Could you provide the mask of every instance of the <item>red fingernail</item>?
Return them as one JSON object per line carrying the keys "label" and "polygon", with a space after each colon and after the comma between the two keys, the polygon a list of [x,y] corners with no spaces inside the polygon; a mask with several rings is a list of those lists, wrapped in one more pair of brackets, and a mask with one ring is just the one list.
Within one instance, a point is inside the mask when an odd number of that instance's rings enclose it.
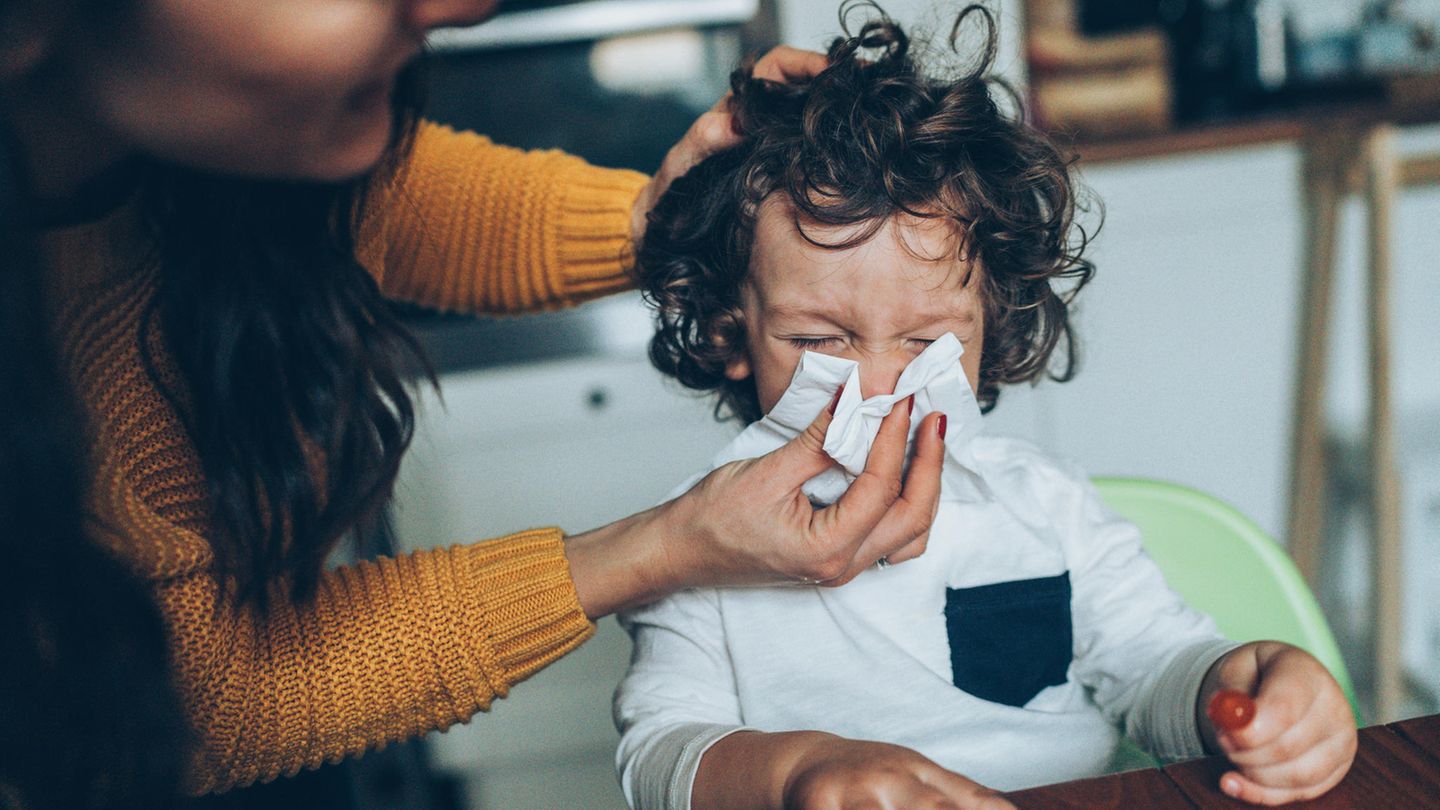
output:
{"label": "red fingernail", "polygon": [[833,416],[837,407],[844,390],[844,385],[842,384],[837,390],[832,400],[827,409],[828,413]]}
{"label": "red fingernail", "polygon": [[913,415],[914,405],[914,397],[912,393],[907,399],[908,404],[908,408],[907,415]]}
{"label": "red fingernail", "polygon": [[946,437],[948,420],[946,415],[942,413],[939,417],[937,429],[939,437],[943,441]]}

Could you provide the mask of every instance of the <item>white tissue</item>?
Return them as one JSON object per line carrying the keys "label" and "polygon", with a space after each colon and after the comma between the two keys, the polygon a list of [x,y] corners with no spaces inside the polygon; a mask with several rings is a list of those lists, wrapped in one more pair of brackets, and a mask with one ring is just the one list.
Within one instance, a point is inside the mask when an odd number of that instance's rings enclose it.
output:
{"label": "white tissue", "polygon": [[895,404],[915,395],[907,457],[913,447],[915,432],[924,415],[937,410],[947,415],[946,453],[942,475],[942,498],[961,501],[990,501],[989,489],[971,468],[969,445],[981,429],[982,419],[977,401],[959,363],[964,348],[954,334],[945,333],[915,358],[899,377],[894,392],[863,399],[857,362],[812,352],[805,352],[785,393],[765,417],[747,428],[715,457],[714,468],[736,460],[758,457],[783,445],[808,427],[833,398],[841,383],[845,386],[826,436],[824,450],[839,464],[807,482],[803,489],[812,500],[824,506],[837,500],[862,471],[882,421]]}

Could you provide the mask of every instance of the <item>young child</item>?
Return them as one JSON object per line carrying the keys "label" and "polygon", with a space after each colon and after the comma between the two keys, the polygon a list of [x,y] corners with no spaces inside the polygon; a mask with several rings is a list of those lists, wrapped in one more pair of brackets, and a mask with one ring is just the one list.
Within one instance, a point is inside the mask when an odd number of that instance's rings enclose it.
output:
{"label": "young child", "polygon": [[[883,18],[831,47],[829,68],[803,86],[778,86],[737,73],[731,106],[746,143],[701,164],[673,186],[654,213],[638,259],[643,287],[660,312],[651,354],[658,367],[690,387],[717,392],[722,407],[751,425],[715,464],[765,453],[830,412],[825,448],[839,464],[806,487],[817,506],[832,502],[864,465],[869,441],[892,406],[945,441],[942,499],[923,555],[900,564],[881,563],[843,586],[692,590],[621,616],[636,643],[632,666],[616,693],[620,779],[635,808],[808,806],[829,797],[884,799],[887,806],[935,806],[923,800],[994,801],[975,783],[1006,790],[1103,773],[1122,732],[1159,757],[1176,759],[1223,751],[1237,768],[1222,778],[1222,790],[1248,801],[1271,804],[1320,794],[1344,776],[1356,749],[1353,717],[1337,683],[1312,656],[1280,643],[1231,644],[1169,589],[1142,548],[1138,530],[1106,509],[1082,473],[1023,442],[979,436],[981,408],[994,407],[1001,385],[1072,373],[1068,300],[1093,271],[1071,234],[1074,196],[1068,163],[1043,136],[997,107],[986,74],[995,48],[989,14],[972,8],[959,16],[987,22],[985,54],[973,71],[943,80],[921,74],[902,31]],[[1245,729],[1216,733],[1203,709],[1220,687],[1253,694],[1258,713]]]}

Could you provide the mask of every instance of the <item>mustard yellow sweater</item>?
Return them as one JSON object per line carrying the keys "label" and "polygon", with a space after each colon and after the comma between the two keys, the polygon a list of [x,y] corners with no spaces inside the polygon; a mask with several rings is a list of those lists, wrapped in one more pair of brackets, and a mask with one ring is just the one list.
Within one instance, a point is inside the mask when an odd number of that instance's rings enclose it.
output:
{"label": "mustard yellow sweater", "polygon": [[[132,204],[95,223],[45,233],[51,316],[60,357],[86,413],[94,476],[87,514],[93,534],[152,584],[170,633],[174,671],[200,746],[187,788],[194,793],[217,791],[275,778],[467,720],[516,683],[582,643],[594,631],[575,597],[559,529],[538,529],[490,541],[351,566],[324,575],[315,601],[297,607],[280,598],[266,615],[223,600],[206,535],[208,507],[201,465],[177,415],[142,367],[140,317],[153,296],[156,274],[140,261],[146,254],[137,209]],[[360,256],[388,296],[453,311],[512,312],[570,304],[625,287],[631,206],[646,178],[636,173],[599,169],[557,151],[527,153],[495,145],[480,136],[423,124],[407,164],[392,181],[377,185],[359,235]],[[159,375],[173,379],[174,367],[157,338],[150,347]]]}

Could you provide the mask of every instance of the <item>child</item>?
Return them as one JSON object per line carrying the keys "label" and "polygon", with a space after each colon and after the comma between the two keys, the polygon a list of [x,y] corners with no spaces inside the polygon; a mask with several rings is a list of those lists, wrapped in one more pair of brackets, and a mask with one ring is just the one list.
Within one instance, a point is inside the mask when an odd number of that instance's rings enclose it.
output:
{"label": "child", "polygon": [[[627,798],[635,808],[802,806],[840,795],[908,807],[939,799],[992,801],[976,783],[1006,790],[1103,773],[1122,732],[1159,757],[1182,758],[1223,751],[1235,764],[1221,788],[1247,801],[1272,804],[1320,794],[1342,778],[1355,753],[1354,722],[1338,684],[1312,657],[1286,644],[1229,642],[1166,586],[1132,526],[1108,511],[1080,472],[1019,441],[978,436],[981,408],[994,407],[1001,384],[1034,380],[1063,349],[1058,379],[1072,373],[1068,300],[1093,271],[1071,239],[1073,192],[1067,163],[1041,134],[1001,112],[985,76],[993,51],[993,23],[979,67],[957,78],[937,81],[920,75],[902,31],[883,19],[831,47],[829,68],[801,87],[769,85],[737,72],[732,106],[747,142],[696,167],[657,206],[638,258],[642,285],[660,313],[651,355],[659,367],[690,387],[718,392],[721,407],[752,424],[716,463],[761,454],[831,412],[825,448],[840,464],[806,488],[818,505],[830,502],[863,467],[869,438],[892,405],[946,441],[942,498],[923,557],[870,570],[843,586],[692,590],[622,616],[636,643],[631,669],[617,691],[615,711],[622,738],[617,764]],[[1216,734],[1202,709],[1222,686],[1255,695],[1258,712],[1248,727]],[[1069,295],[1051,285],[1069,279]]]}

